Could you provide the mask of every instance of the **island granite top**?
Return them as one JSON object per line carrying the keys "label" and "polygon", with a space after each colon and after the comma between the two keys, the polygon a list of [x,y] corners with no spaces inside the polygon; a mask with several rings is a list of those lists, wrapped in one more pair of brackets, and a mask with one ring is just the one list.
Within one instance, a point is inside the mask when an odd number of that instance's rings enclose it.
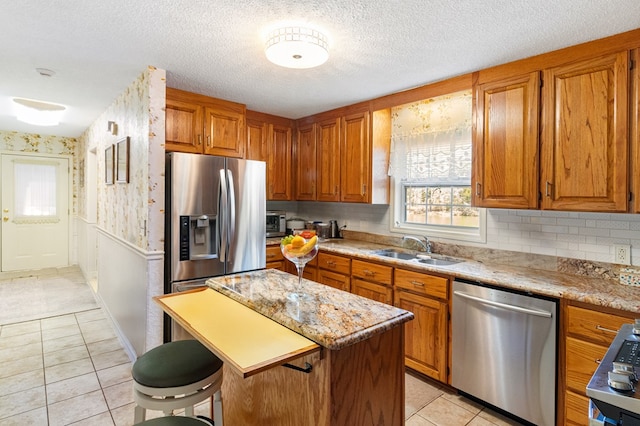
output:
{"label": "island granite top", "polygon": [[310,296],[308,300],[291,301],[286,296],[297,289],[298,278],[293,275],[273,269],[268,269],[232,275],[212,278],[206,282],[209,287],[254,310],[278,323],[331,350],[338,350],[391,329],[414,318],[411,312],[349,293],[305,279],[302,282],[304,292]]}

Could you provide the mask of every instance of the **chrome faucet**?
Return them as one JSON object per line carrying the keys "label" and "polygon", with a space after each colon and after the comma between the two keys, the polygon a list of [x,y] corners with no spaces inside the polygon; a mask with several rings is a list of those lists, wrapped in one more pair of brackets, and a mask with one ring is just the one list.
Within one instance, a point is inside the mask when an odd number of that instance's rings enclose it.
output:
{"label": "chrome faucet", "polygon": [[402,240],[405,241],[409,239],[409,240],[413,240],[417,242],[423,247],[425,252],[427,253],[431,253],[431,243],[426,235],[423,237],[424,241],[421,238],[413,236],[407,235],[403,236]]}

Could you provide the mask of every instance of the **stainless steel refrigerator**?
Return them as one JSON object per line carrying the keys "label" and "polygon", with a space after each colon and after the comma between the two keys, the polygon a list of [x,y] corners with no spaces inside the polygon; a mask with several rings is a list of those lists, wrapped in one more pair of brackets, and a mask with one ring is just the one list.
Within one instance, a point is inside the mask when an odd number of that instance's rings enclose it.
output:
{"label": "stainless steel refrigerator", "polygon": [[[166,153],[165,180],[165,294],[203,286],[205,281],[210,277],[260,269],[266,267],[266,205],[265,184],[266,166],[264,162],[186,153]],[[169,319],[165,317],[165,341],[175,339],[175,329]]]}

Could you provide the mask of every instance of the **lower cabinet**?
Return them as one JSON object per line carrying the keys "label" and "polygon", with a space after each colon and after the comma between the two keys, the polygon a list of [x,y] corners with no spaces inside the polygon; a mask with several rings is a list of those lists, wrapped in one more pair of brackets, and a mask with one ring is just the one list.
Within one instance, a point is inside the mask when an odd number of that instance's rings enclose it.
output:
{"label": "lower cabinet", "polygon": [[380,302],[388,304],[393,304],[393,290],[392,285],[393,271],[393,267],[354,259],[352,261],[351,284],[351,292],[358,295]]}
{"label": "lower cabinet", "polygon": [[447,297],[446,299],[449,279],[406,270],[396,269],[394,275],[394,306],[413,312],[415,319],[405,324],[405,362],[406,366],[442,382],[447,383],[448,308]]}
{"label": "lower cabinet", "polygon": [[343,256],[321,252],[317,256],[318,267],[317,276],[317,281],[323,284],[345,291],[350,291],[351,286],[350,285],[351,259]]}
{"label": "lower cabinet", "polygon": [[565,390],[564,425],[589,425],[588,412],[589,400],[586,394],[586,387],[597,367],[620,328],[624,323],[633,323],[633,314],[619,311],[606,310],[590,305],[578,305],[568,304],[565,313],[566,328],[565,349]]}
{"label": "lower cabinet", "polygon": [[285,266],[285,260],[279,245],[266,246],[266,269],[276,269],[286,271]]}

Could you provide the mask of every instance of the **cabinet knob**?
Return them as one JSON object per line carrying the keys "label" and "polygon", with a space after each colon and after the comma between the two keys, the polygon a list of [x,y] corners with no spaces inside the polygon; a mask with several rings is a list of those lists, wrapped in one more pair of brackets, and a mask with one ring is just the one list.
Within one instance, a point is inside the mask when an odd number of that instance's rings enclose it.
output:
{"label": "cabinet knob", "polygon": [[551,182],[547,181],[546,180],[545,191],[546,197],[550,197],[550,190]]}
{"label": "cabinet knob", "polygon": [[482,183],[478,182],[476,184],[476,196],[480,196],[481,194],[481,184]]}
{"label": "cabinet knob", "polygon": [[368,276],[373,276],[375,275],[375,271],[365,270],[367,269],[363,270],[363,273]]}
{"label": "cabinet knob", "polygon": [[412,280],[411,283],[416,286],[424,287],[426,285],[422,282],[420,282],[418,281]]}

